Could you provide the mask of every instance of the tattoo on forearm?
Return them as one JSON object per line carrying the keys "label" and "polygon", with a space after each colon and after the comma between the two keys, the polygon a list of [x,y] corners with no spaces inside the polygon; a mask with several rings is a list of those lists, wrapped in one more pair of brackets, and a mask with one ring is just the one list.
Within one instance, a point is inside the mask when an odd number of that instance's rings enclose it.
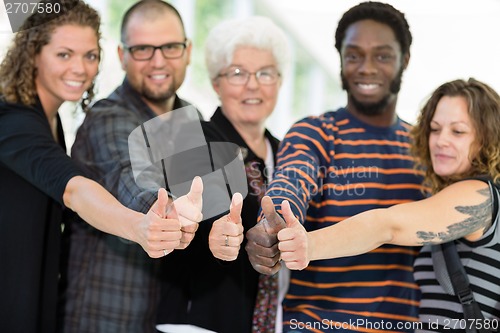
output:
{"label": "tattoo on forearm", "polygon": [[470,216],[456,223],[452,224],[447,227],[447,232],[441,232],[437,233],[426,231],[418,231],[416,236],[422,240],[422,245],[442,243],[450,241],[462,237],[482,228],[488,227],[492,224],[491,217],[492,204],[489,187],[481,190],[477,191],[480,195],[484,196],[485,200],[481,204],[470,206],[458,206],[454,208],[461,213]]}

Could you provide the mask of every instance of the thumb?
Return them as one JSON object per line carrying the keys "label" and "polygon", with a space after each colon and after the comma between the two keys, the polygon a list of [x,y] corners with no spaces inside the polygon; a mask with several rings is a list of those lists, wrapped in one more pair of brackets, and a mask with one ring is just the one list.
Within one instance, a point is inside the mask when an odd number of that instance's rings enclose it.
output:
{"label": "thumb", "polygon": [[241,194],[239,193],[234,193],[230,207],[229,219],[233,222],[237,224],[241,223],[241,214],[243,203],[243,198]]}
{"label": "thumb", "polygon": [[282,214],[286,222],[287,228],[292,228],[298,225],[300,225],[300,223],[293,213],[291,209],[290,204],[287,200],[284,200],[281,205],[282,210]]}
{"label": "thumb", "polygon": [[272,200],[269,196],[264,196],[262,200],[261,199],[261,204],[262,210],[265,216],[265,220],[263,220],[265,229],[268,234],[275,234],[282,229],[286,227],[286,224],[282,217],[276,212],[274,204]]}
{"label": "thumb", "polygon": [[160,188],[158,192],[158,198],[157,200],[151,209],[152,211],[162,218],[166,218],[167,212],[171,203],[169,203],[169,198],[167,192],[164,188]]}
{"label": "thumb", "polygon": [[201,209],[202,205],[202,204],[203,182],[201,178],[202,177],[197,176],[193,179],[189,193],[187,195],[188,199],[195,205]]}

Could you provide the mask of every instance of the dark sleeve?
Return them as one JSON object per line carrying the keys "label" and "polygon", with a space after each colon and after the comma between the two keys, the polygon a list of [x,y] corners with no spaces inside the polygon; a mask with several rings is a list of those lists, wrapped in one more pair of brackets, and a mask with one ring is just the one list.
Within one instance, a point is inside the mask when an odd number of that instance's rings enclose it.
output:
{"label": "dark sleeve", "polygon": [[47,120],[42,113],[38,113],[34,110],[14,109],[0,111],[0,163],[20,176],[56,201],[63,205],[63,195],[68,181],[73,177],[82,174],[79,169],[68,156],[64,150],[53,138]]}

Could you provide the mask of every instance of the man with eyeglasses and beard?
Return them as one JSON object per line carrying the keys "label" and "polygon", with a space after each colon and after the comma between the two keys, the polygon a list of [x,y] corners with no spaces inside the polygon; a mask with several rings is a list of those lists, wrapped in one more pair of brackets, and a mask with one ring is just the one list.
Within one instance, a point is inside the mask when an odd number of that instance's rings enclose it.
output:
{"label": "man with eyeglasses and beard", "polygon": [[[128,138],[133,130],[148,120],[189,104],[177,96],[176,92],[183,82],[190,59],[191,45],[186,36],[182,20],[177,10],[168,3],[158,0],[143,0],[133,5],[124,15],[121,28],[121,44],[117,50],[123,69],[126,73],[123,83],[107,98],[99,101],[92,107],[78,131],[72,150],[72,157],[83,164],[93,178],[104,186],[126,206],[137,211],[146,211],[156,199],[155,195],[138,187],[134,179],[129,155]],[[61,331],[76,333],[90,332],[94,333],[105,332],[150,333],[155,331],[156,313],[160,295],[160,266],[162,261],[149,258],[139,246],[125,242],[120,238],[105,234],[76,220],[64,229],[71,242],[67,265],[63,280],[66,284],[62,300]]]}
{"label": "man with eyeglasses and beard", "polygon": [[[293,212],[307,231],[319,229],[336,223],[363,211],[421,199],[421,177],[413,168],[413,160],[409,153],[409,125],[396,115],[396,103],[403,73],[409,63],[412,38],[405,15],[389,5],[376,2],[364,2],[348,10],[339,21],[335,36],[335,46],[341,56],[341,75],[343,88],[347,93],[347,106],[334,111],[303,119],[294,124],[281,143],[275,173],[266,193],[273,200],[262,200],[262,210],[269,216],[285,199],[289,201]],[[409,247],[383,246],[369,253],[346,258],[315,261],[302,271],[292,271],[287,295],[283,303],[283,332],[322,331],[365,331],[369,329],[396,331],[413,331],[410,323],[418,320],[419,291],[412,274],[414,257],[418,252]],[[258,225],[246,233],[247,243],[246,248],[254,268],[264,274],[274,275],[280,268],[280,257],[275,235],[271,247],[265,246],[263,228]]]}

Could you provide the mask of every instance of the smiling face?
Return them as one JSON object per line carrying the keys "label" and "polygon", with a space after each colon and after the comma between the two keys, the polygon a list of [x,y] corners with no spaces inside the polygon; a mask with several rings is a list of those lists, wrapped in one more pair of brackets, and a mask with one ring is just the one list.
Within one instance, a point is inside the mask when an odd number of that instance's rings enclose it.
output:
{"label": "smiling face", "polygon": [[403,57],[399,43],[392,29],[388,25],[371,20],[361,20],[350,25],[346,31],[341,50],[343,88],[348,92],[348,109],[352,112],[370,116],[384,113],[389,105],[394,109],[401,82],[401,76],[409,61],[409,54]]}
{"label": "smiling face", "polygon": [[[128,51],[119,48],[119,55],[122,65],[122,67],[125,71],[130,85],[140,94],[144,101],[154,109],[156,104],[160,106],[169,101],[173,101],[176,92],[183,82],[190,59],[191,45],[189,43],[181,58],[170,59],[166,59],[159,49],[155,50],[153,57],[149,60],[134,60]],[[127,46],[146,45],[158,46],[170,43],[183,43],[185,40],[185,35],[180,21],[178,17],[169,11],[165,11],[156,17],[148,18],[144,17],[141,13],[137,13],[132,16],[129,21],[126,28],[126,38],[125,42]]]}
{"label": "smiling face", "polygon": [[439,100],[433,117],[431,122],[429,140],[429,147],[433,169],[436,174],[444,178],[463,174],[469,170],[471,166],[472,150],[472,144],[475,138],[475,129],[469,115],[467,102],[465,98],[458,96],[453,97],[445,96]]}
{"label": "smiling face", "polygon": [[[251,75],[247,83],[243,85],[234,85],[228,82],[227,78],[223,76],[216,78],[213,82],[214,89],[219,96],[223,113],[231,122],[235,127],[252,125],[264,126],[264,122],[274,110],[277,100],[279,88],[281,84],[281,78],[274,84],[266,85],[260,84],[256,79],[255,75]],[[222,70],[220,74],[224,74],[229,67],[237,67],[251,73],[254,73],[262,69],[272,67],[277,68],[277,64],[271,51],[247,47],[240,47],[235,50],[231,64],[227,68]]]}
{"label": "smiling face", "polygon": [[37,72],[35,79],[36,90],[44,109],[48,112],[55,112],[64,101],[78,101],[89,87],[98,71],[99,57],[99,50],[96,32],[90,27],[84,27],[76,25],[64,25],[54,29],[48,44],[42,47],[41,51],[35,58],[35,64]]}

